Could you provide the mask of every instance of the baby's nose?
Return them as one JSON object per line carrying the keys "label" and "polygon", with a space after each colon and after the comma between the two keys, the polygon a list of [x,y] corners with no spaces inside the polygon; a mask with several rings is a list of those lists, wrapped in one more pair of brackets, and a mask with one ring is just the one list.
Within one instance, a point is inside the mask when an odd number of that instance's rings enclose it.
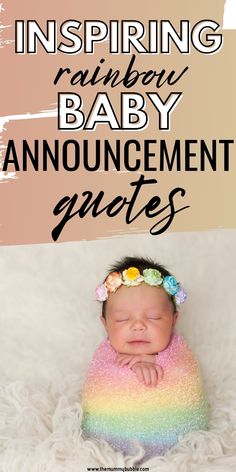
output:
{"label": "baby's nose", "polygon": [[145,323],[141,320],[134,320],[131,326],[133,330],[144,330],[145,328]]}

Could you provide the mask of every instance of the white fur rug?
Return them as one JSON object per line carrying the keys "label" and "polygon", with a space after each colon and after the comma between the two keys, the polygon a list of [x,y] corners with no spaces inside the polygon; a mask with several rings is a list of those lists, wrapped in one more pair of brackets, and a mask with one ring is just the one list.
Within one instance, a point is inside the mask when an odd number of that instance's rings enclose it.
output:
{"label": "white fur rug", "polygon": [[[236,274],[235,241],[236,231],[215,231],[203,233],[170,234],[157,239],[145,236],[135,236],[113,240],[56,245],[48,245],[0,248],[0,258],[2,273],[0,279],[1,312],[0,369],[2,384],[0,388],[0,472],[86,472],[89,467],[99,470],[124,470],[137,464],[154,472],[227,472],[236,472],[236,371],[235,366],[236,352],[235,286]],[[142,465],[142,450],[134,457],[125,457],[105,443],[92,440],[83,440],[80,428],[82,411],[80,402],[82,386],[88,362],[96,346],[104,336],[98,320],[98,306],[93,300],[93,289],[103,276],[108,264],[123,254],[140,254],[155,257],[174,272],[189,292],[189,299],[182,313],[178,329],[187,338],[200,360],[211,413],[210,431],[188,434],[165,457],[155,457]]]}

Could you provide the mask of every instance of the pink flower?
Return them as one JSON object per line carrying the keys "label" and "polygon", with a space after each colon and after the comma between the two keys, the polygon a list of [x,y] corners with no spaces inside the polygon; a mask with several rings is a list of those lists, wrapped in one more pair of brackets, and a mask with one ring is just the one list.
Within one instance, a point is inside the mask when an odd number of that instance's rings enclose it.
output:
{"label": "pink flower", "polygon": [[105,284],[101,284],[97,286],[95,292],[96,296],[96,300],[102,302],[106,300],[108,296],[107,288],[106,288]]}

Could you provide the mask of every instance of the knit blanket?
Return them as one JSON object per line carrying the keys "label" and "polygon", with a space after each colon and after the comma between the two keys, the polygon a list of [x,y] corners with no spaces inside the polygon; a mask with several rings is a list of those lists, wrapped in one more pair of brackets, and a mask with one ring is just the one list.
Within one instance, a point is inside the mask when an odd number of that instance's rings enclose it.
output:
{"label": "knit blanket", "polygon": [[136,453],[138,444],[144,447],[146,459],[157,454],[162,455],[177,442],[179,438],[191,431],[206,430],[208,421],[207,406],[202,386],[198,364],[191,350],[181,335],[173,334],[170,342],[166,349],[156,356],[157,363],[163,368],[164,375],[156,387],[146,386],[138,380],[134,372],[129,367],[118,367],[115,363],[117,353],[112,347],[107,338],[102,342],[96,351],[89,367],[83,391],[83,417],[82,426],[85,436],[105,440],[117,449],[121,449],[125,454]]}

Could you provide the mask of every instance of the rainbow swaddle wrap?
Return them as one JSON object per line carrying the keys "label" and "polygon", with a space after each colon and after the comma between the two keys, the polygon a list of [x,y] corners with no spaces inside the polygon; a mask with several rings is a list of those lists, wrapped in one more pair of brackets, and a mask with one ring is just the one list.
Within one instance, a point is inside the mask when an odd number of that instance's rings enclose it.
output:
{"label": "rainbow swaddle wrap", "polygon": [[156,387],[148,387],[138,381],[134,372],[129,367],[118,367],[115,363],[117,353],[106,338],[97,349],[89,367],[83,393],[83,414],[82,429],[87,436],[105,440],[115,448],[121,449],[126,454],[135,454],[137,442],[143,446],[147,457],[158,454],[162,455],[171,447],[185,434],[191,431],[207,429],[207,406],[203,391],[199,368],[197,363],[190,349],[181,335],[173,334],[168,347],[157,355],[157,362],[163,369],[164,374],[163,378]]}

